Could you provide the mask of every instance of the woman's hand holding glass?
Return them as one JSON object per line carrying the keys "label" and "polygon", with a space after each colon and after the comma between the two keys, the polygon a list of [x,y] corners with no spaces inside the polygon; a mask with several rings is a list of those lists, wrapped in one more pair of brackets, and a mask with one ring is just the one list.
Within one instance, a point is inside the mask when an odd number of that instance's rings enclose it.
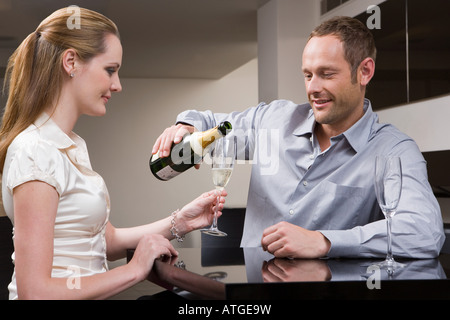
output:
{"label": "woman's hand holding glass", "polygon": [[183,234],[199,229],[212,224],[216,208],[219,216],[223,213],[222,212],[227,194],[226,190],[221,191],[220,197],[217,197],[217,190],[211,190],[211,191],[204,193],[183,207],[177,214],[177,227],[180,231]]}

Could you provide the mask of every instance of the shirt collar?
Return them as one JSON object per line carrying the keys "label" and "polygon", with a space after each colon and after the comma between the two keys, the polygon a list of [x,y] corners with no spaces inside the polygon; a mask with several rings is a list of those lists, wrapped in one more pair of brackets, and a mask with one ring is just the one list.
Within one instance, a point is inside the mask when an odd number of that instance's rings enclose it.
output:
{"label": "shirt collar", "polygon": [[45,111],[34,121],[35,126],[39,129],[41,136],[52,144],[59,149],[66,149],[72,146],[76,146],[76,144],[67,134],[62,131],[59,127],[51,118]]}
{"label": "shirt collar", "polygon": [[355,124],[346,131],[343,134],[349,143],[356,152],[358,152],[367,145],[372,128],[373,124],[378,121],[378,116],[372,111],[371,103],[368,99],[364,99],[364,114],[362,118],[358,120]]}
{"label": "shirt collar", "polygon": [[[374,113],[372,109],[370,100],[364,98],[364,114],[362,118],[357,121],[354,125],[342,134],[344,136],[355,151],[358,152],[366,145],[370,135],[372,128],[372,124],[378,121],[378,116]],[[297,136],[301,136],[307,134],[312,134],[314,129],[315,123],[314,113],[311,108],[305,121],[303,121],[294,129],[293,134]]]}
{"label": "shirt collar", "polygon": [[307,117],[305,121],[300,122],[300,124],[294,129],[293,134],[297,136],[301,136],[307,134],[312,134],[315,125],[315,121],[314,114],[310,106],[309,108],[309,112]]}

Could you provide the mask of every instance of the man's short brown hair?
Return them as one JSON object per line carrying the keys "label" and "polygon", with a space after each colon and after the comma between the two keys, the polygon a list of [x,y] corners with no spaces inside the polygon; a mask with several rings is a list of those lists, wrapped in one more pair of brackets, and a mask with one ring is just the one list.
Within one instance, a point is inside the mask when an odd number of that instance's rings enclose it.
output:
{"label": "man's short brown hair", "polygon": [[349,62],[351,69],[352,81],[356,81],[356,71],[362,61],[368,57],[372,58],[375,62],[376,56],[376,50],[374,38],[370,30],[360,21],[354,18],[341,16],[334,17],[322,23],[312,31],[308,40],[314,37],[318,37],[330,35],[336,36],[342,41],[344,50],[345,59]]}

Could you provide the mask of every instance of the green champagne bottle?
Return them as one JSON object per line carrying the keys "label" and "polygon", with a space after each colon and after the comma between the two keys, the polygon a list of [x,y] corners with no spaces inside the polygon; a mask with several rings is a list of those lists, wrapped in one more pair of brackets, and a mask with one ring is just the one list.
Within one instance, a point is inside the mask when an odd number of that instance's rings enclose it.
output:
{"label": "green champagne bottle", "polygon": [[149,162],[150,169],[154,176],[160,180],[166,181],[171,179],[192,167],[196,164],[200,163],[211,145],[214,141],[223,137],[231,131],[232,127],[231,123],[224,121],[214,128],[201,132],[196,132],[184,136],[181,142],[177,144],[172,144],[169,157],[160,158],[158,153],[152,155]]}

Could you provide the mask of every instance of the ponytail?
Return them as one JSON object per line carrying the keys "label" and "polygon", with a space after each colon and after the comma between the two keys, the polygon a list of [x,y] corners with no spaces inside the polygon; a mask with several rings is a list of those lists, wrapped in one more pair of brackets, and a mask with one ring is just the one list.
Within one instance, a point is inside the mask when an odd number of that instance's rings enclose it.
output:
{"label": "ponytail", "polygon": [[16,50],[10,58],[7,66],[3,90],[8,92],[8,100],[4,112],[2,125],[0,131],[0,137],[2,138],[0,142],[0,172],[2,172],[7,149],[10,144],[15,137],[32,123],[33,123],[39,114],[39,110],[36,110],[36,102],[32,100],[34,95],[31,89],[32,85],[34,57],[38,40],[36,33],[29,34],[26,38]]}

